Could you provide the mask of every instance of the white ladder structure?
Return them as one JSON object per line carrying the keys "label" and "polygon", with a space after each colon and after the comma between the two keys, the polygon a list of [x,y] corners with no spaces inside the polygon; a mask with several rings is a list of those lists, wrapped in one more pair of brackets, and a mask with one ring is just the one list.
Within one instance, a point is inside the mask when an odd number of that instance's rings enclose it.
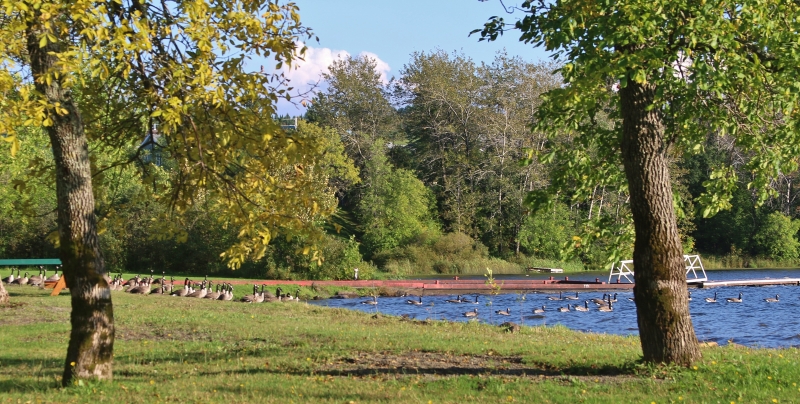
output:
{"label": "white ladder structure", "polygon": [[[684,261],[686,265],[686,271],[687,283],[694,283],[707,281],[708,279],[699,255],[684,255]],[[633,260],[623,260],[618,263],[620,264],[612,266],[609,276],[608,282],[611,283],[613,276],[617,276],[617,283],[619,283],[624,276],[628,283],[634,283],[633,278],[634,273],[633,266]]]}

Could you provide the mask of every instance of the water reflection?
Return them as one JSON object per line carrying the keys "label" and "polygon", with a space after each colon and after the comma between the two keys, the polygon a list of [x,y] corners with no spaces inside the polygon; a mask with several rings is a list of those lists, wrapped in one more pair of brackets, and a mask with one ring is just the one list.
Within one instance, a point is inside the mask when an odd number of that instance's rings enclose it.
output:
{"label": "water reflection", "polygon": [[[477,321],[495,324],[511,321],[530,326],[560,324],[578,331],[627,335],[638,335],[634,302],[628,300],[633,291],[617,292],[617,300],[611,312],[601,312],[592,300],[602,298],[603,292],[580,292],[577,300],[551,300],[547,298],[558,297],[558,293],[508,293],[495,296],[477,294],[478,304],[474,304],[476,295],[460,296],[466,303],[449,303],[445,301],[458,299],[455,295],[423,296],[421,305],[407,304],[408,297],[381,297],[376,305],[360,304],[364,299],[334,299],[312,302],[314,304],[395,315],[406,314],[415,319],[443,319],[453,321],[470,321],[464,314],[478,308]],[[711,341],[724,345],[730,340],[738,344],[762,347],[784,347],[800,345],[800,316],[796,315],[800,300],[800,286],[767,286],[763,287],[737,287],[702,289],[692,289],[691,313],[696,334],[700,340]],[[714,281],[740,279],[800,278],[800,270],[782,270],[708,271],[709,279]],[[600,273],[568,274],[571,280],[594,280]],[[589,312],[574,311],[573,305],[582,305],[588,300]],[[725,298],[736,298],[740,292],[744,295],[741,303],[727,303]],[[779,302],[769,303],[764,300],[774,297],[780,295]],[[507,308],[511,315],[505,316],[495,313]],[[717,303],[708,303],[705,299],[714,297],[717,292]],[[544,314],[535,314],[533,310],[545,306]],[[517,275],[498,277],[504,279],[527,277]],[[569,303],[570,312],[559,312],[558,308],[566,308]],[[533,275],[529,278],[542,277],[546,279],[549,275]],[[563,297],[574,295],[566,292]]]}

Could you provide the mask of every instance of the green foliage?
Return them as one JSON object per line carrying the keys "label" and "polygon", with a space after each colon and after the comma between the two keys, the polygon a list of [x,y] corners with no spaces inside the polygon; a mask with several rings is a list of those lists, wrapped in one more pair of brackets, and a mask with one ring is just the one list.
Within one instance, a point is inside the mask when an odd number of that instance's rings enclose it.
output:
{"label": "green foliage", "polygon": [[347,239],[343,239],[336,237],[328,236],[322,248],[322,252],[324,259],[322,266],[315,262],[311,262],[307,274],[308,279],[352,280],[354,276],[354,269],[359,267],[359,279],[365,280],[374,278],[377,269],[371,264],[363,261],[362,257],[359,251],[360,244],[356,241],[354,235]]}
{"label": "green foliage", "polygon": [[774,259],[797,259],[800,252],[800,243],[797,238],[797,234],[800,229],[800,220],[793,220],[779,212],[772,212],[765,217],[753,237],[753,247],[755,254]]}
{"label": "green foliage", "polygon": [[569,242],[574,233],[574,223],[566,206],[560,203],[554,203],[552,209],[535,212],[527,217],[519,233],[520,243],[526,253],[538,258],[560,259],[563,245]]}
{"label": "green foliage", "polygon": [[328,68],[328,72],[323,73],[322,78],[326,84],[325,89],[317,94],[307,112],[307,119],[322,126],[331,127],[339,134],[348,156],[355,162],[357,167],[363,167],[371,157],[371,146],[377,142],[386,142],[395,139],[396,112],[389,101],[389,95],[378,71],[376,60],[367,56],[349,57],[334,61]]}
{"label": "green foliage", "polygon": [[[125,7],[114,1],[100,2],[85,7],[62,1],[41,2],[32,7],[23,2],[2,2],[0,40],[0,131],[11,146],[12,156],[20,149],[20,131],[27,127],[48,127],[62,121],[58,117],[79,112],[86,122],[78,136],[98,141],[95,153],[128,151],[129,146],[137,149],[133,156],[112,152],[120,160],[108,165],[95,167],[95,177],[104,170],[138,161],[144,152],[140,143],[145,134],[158,135],[163,157],[172,163],[162,187],[154,189],[149,199],[169,205],[168,215],[190,212],[195,203],[210,201],[218,206],[219,219],[237,230],[237,241],[225,253],[226,261],[235,268],[248,259],[262,257],[269,242],[278,234],[291,237],[300,236],[309,243],[302,250],[306,254],[323,233],[313,224],[334,211],[335,199],[324,185],[328,180],[314,170],[327,148],[313,133],[283,131],[273,118],[277,97],[286,96],[286,82],[279,70],[303,55],[300,39],[310,37],[312,32],[301,24],[296,4],[268,0],[242,3],[228,0],[221,2],[162,2],[156,5],[134,2]],[[33,80],[21,77],[27,57],[27,35],[39,31],[39,48],[46,47],[57,67],[32,79],[75,94],[80,111],[69,111],[33,89]],[[184,238],[184,232],[165,216],[159,220],[158,236]],[[259,73],[245,70],[246,62],[256,57],[270,56],[276,63]],[[152,173],[144,173],[145,182],[152,183]]]}
{"label": "green foliage", "polygon": [[386,158],[382,143],[377,143],[372,148],[372,158],[366,164],[364,175],[365,188],[357,210],[364,229],[363,241],[366,249],[372,254],[393,249],[408,244],[422,233],[436,231],[437,225],[433,218],[434,206],[433,196],[430,190],[408,170],[393,168]]}
{"label": "green foliage", "polygon": [[[796,67],[800,62],[800,54],[796,40],[798,4],[775,0],[750,0],[732,3],[675,1],[635,1],[586,3],[577,8],[571,3],[554,4],[526,1],[520,8],[528,13],[513,26],[521,32],[520,41],[546,47],[563,66],[559,71],[566,84],[548,93],[538,111],[537,129],[546,133],[552,140],[566,135],[574,139],[574,144],[555,143],[538,153],[540,161],[562,161],[567,163],[562,175],[577,180],[577,184],[554,180],[549,195],[569,184],[579,196],[598,184],[625,189],[620,167],[620,125],[598,126],[597,118],[606,113],[614,122],[620,118],[619,94],[611,88],[616,81],[622,89],[631,84],[654,86],[655,104],[644,106],[648,111],[658,111],[664,122],[664,139],[673,156],[702,152],[710,135],[731,136],[748,179],[746,187],[756,194],[756,203],[763,203],[774,191],[769,185],[773,178],[796,169],[796,157],[800,152],[800,132],[796,112],[800,90],[796,85]],[[728,208],[739,177],[728,165],[713,165],[704,191],[697,197],[703,217],[710,216],[722,209]],[[493,40],[507,28],[503,19],[495,16],[479,31],[483,39]]]}

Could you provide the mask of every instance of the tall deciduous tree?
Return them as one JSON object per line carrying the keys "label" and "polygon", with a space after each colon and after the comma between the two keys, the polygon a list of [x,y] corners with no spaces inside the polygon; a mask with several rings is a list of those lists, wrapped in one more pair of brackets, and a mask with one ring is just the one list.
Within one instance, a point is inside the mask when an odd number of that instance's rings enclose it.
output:
{"label": "tall deciduous tree", "polygon": [[[93,175],[108,167],[93,167],[87,139],[99,139],[112,146],[139,145],[145,132],[158,139],[165,157],[174,162],[168,194],[162,196],[178,214],[203,197],[220,201],[229,224],[239,227],[239,242],[225,254],[234,267],[248,257],[262,256],[270,239],[279,231],[290,236],[308,231],[310,223],[332,210],[307,190],[316,186],[312,167],[324,150],[315,144],[314,136],[283,132],[273,119],[275,101],[282,93],[283,78],[272,67],[252,72],[245,71],[245,62],[255,56],[272,57],[278,68],[293,61],[301,50],[297,41],[311,32],[300,24],[297,6],[276,1],[166,1],[152,3],[135,0],[111,1],[1,1],[0,6],[0,133],[11,146],[12,155],[19,151],[23,126],[44,127],[54,154],[60,251],[64,276],[72,297],[71,330],[62,383],[67,386],[74,377],[108,379],[112,376],[114,316],[103,257],[98,241],[93,190]],[[85,122],[83,116],[95,118]]]}
{"label": "tall deciduous tree", "polygon": [[364,55],[334,61],[323,75],[326,88],[314,98],[306,114],[309,121],[336,129],[340,135],[346,151],[360,169],[370,157],[371,148],[379,139],[386,142],[391,140],[397,121],[397,113],[389,101],[388,94],[374,59]]}
{"label": "tall deciduous tree", "polygon": [[[800,63],[800,45],[796,40],[800,25],[800,3],[780,0],[751,0],[714,2],[631,0],[611,2],[550,1],[525,1],[520,8],[527,14],[514,24],[522,33],[520,41],[546,47],[562,63],[563,87],[550,92],[539,112],[539,128],[552,134],[568,133],[576,137],[581,145],[599,150],[597,166],[623,166],[631,197],[630,203],[635,231],[634,250],[637,314],[644,361],[689,364],[700,356],[689,313],[680,237],[676,226],[675,201],[670,180],[669,161],[684,152],[700,152],[711,133],[732,138],[748,157],[746,168],[752,179],[747,185],[759,191],[762,201],[770,194],[769,179],[797,168],[796,157],[800,151],[800,123],[797,110],[800,90],[796,85],[797,67]],[[736,185],[736,173],[729,167],[717,167],[699,200],[706,216],[729,206],[728,200]],[[600,131],[591,126],[601,106],[614,105],[612,116],[618,123],[614,130]],[[506,29],[503,19],[495,16],[480,30],[483,39],[494,39]],[[569,157],[565,150],[554,152],[555,158]]]}

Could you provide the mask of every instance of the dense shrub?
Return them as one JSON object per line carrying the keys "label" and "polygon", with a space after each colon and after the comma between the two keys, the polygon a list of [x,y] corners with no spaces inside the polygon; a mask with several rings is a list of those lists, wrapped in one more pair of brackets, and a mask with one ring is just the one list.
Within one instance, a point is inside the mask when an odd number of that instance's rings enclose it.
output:
{"label": "dense shrub", "polygon": [[552,210],[539,212],[528,216],[519,232],[519,236],[520,244],[527,255],[533,256],[538,258],[553,259],[559,259],[563,245],[567,242],[574,233],[574,227],[573,222],[570,217],[570,212],[564,204],[560,203],[555,203]]}
{"label": "dense shrub", "polygon": [[800,243],[797,239],[797,234],[800,229],[800,221],[791,219],[779,212],[772,212],[766,216],[754,235],[752,241],[753,252],[757,255],[775,259],[796,259],[800,250]]}

